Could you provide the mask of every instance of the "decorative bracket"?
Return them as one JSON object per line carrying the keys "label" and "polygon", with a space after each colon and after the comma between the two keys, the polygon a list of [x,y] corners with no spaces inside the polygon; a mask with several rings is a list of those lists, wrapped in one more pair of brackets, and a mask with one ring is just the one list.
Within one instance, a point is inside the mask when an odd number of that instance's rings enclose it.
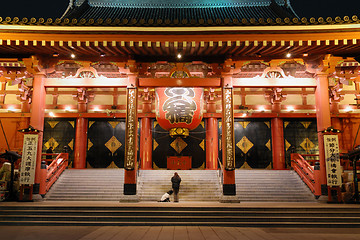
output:
{"label": "decorative bracket", "polygon": [[[342,88],[343,85],[339,83],[334,86],[330,87],[329,86],[329,91],[330,103],[338,103],[345,98],[343,94],[341,94]],[[358,95],[360,99],[360,97],[360,92],[359,94],[355,94],[358,99]]]}
{"label": "decorative bracket", "polygon": [[93,94],[89,94],[89,93],[86,89],[82,88],[78,88],[77,90],[77,94],[72,96],[74,97],[73,98],[79,102],[80,103],[87,103],[93,100],[95,96]]}
{"label": "decorative bracket", "polygon": [[280,103],[285,100],[287,95],[286,94],[282,94],[282,88],[272,88],[271,91],[267,91],[265,94],[265,98],[272,104]]}
{"label": "decorative bracket", "polygon": [[20,100],[22,102],[28,102],[30,105],[32,101],[32,91],[33,89],[29,87],[22,81],[21,82],[19,85],[19,88],[18,88],[20,92],[20,95],[17,95],[18,100]]}

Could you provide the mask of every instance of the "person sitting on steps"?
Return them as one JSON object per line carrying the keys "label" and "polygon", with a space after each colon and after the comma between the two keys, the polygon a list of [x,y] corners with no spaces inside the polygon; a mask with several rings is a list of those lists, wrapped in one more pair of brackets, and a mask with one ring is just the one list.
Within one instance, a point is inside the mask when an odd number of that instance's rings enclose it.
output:
{"label": "person sitting on steps", "polygon": [[170,202],[170,196],[173,192],[173,190],[170,190],[162,196],[160,202]]}

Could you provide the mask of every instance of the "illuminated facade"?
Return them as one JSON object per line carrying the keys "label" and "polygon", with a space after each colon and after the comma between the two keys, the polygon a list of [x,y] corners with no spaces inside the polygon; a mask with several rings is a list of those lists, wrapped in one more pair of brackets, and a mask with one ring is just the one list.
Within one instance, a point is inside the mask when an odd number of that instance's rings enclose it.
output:
{"label": "illuminated facade", "polygon": [[[314,19],[299,18],[292,9],[289,1],[279,0],[239,1],[180,1],[163,4],[159,1],[92,0],[86,1],[70,1],[69,7],[62,18],[54,19],[0,19],[0,67],[1,71],[0,114],[11,149],[21,151],[22,135],[16,131],[31,126],[42,131],[39,138],[37,172],[40,167],[41,153],[51,146],[59,153],[66,145],[70,150],[73,168],[125,168],[125,194],[136,194],[136,169],[167,169],[167,157],[192,157],[192,169],[217,169],[219,157],[224,167],[224,195],[235,195],[235,168],[286,169],[290,167],[290,151],[320,155],[320,165],[324,166],[325,160],[322,131],[332,126],[340,131],[340,150],[345,153],[359,143],[356,134],[360,117],[358,108],[360,103],[359,64],[355,58],[360,55],[360,33],[358,16]],[[169,136],[156,119],[155,88],[202,88],[204,105],[202,111],[203,119],[197,127],[189,132],[189,137]],[[326,186],[326,174],[323,166],[321,176],[321,184]],[[1,152],[7,148],[4,140],[0,141]]]}

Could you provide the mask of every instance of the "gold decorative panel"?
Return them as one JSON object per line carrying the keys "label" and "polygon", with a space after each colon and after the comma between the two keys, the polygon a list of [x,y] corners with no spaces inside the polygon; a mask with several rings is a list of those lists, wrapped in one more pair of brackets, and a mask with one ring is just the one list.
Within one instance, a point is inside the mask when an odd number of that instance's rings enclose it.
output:
{"label": "gold decorative panel", "polygon": [[153,125],[154,123],[154,128],[159,124],[157,123],[159,122],[155,121],[154,121]]}
{"label": "gold decorative panel", "polygon": [[114,130],[116,127],[120,122],[118,121],[110,121],[108,122],[113,128]]}
{"label": "gold decorative panel", "polygon": [[239,168],[244,169],[252,169],[250,165],[249,166],[247,162],[246,162]]}
{"label": "gold decorative panel", "polygon": [[72,139],[68,144],[68,145],[72,151],[74,148],[74,139]]}
{"label": "gold decorative panel", "polygon": [[284,128],[286,128],[289,124],[291,122],[285,121],[284,124]]}
{"label": "gold decorative panel", "polygon": [[115,136],[111,136],[113,137],[106,143],[105,142],[105,146],[112,152],[113,155],[115,153],[117,149],[121,147],[122,145],[117,139]]}
{"label": "gold decorative panel", "polygon": [[154,138],[153,143],[153,150],[157,150],[156,149],[159,145]]}
{"label": "gold decorative panel", "polygon": [[271,147],[271,140],[267,140],[269,141],[264,145],[271,151],[272,150]]}
{"label": "gold decorative panel", "polygon": [[107,168],[118,168],[114,162],[113,160],[111,163]]}
{"label": "gold decorative panel", "polygon": [[243,122],[239,122],[239,125],[240,123],[245,130],[246,128],[250,123],[251,122],[244,121]]}
{"label": "gold decorative panel", "polygon": [[89,138],[88,140],[88,146],[87,150],[89,150],[93,145],[93,144],[90,140]]}
{"label": "gold decorative panel", "polygon": [[254,144],[245,136],[235,145],[238,147],[246,154],[253,146]]}
{"label": "gold decorative panel", "polygon": [[270,122],[264,122],[265,126],[266,124],[268,128],[272,127],[270,126]]}
{"label": "gold decorative panel", "polygon": [[312,122],[301,122],[302,125],[307,129],[310,125]]}
{"label": "gold decorative panel", "polygon": [[205,150],[205,140],[202,140],[200,144],[199,145],[203,150],[204,152]]}
{"label": "gold decorative panel", "polygon": [[285,138],[285,146],[286,152],[291,146],[291,145]]}
{"label": "gold decorative panel", "polygon": [[304,150],[308,152],[315,147],[315,144],[311,142],[309,138],[305,138],[304,140],[300,145]]}
{"label": "gold decorative panel", "polygon": [[70,125],[74,128],[75,128],[75,121],[68,121]]}
{"label": "gold decorative panel", "polygon": [[179,137],[177,137],[170,145],[176,152],[180,154],[185,147],[187,147],[187,143]]}
{"label": "gold decorative panel", "polygon": [[60,122],[58,121],[48,121],[48,125],[49,124],[51,128],[53,128]]}
{"label": "gold decorative panel", "polygon": [[204,123],[204,121],[201,121],[200,125],[204,128],[205,128]]}
{"label": "gold decorative panel", "polygon": [[94,121],[89,121],[89,128],[91,128],[91,126],[96,122]]}
{"label": "gold decorative panel", "polygon": [[52,137],[43,145],[48,149],[51,147],[54,149],[59,145],[57,141]]}

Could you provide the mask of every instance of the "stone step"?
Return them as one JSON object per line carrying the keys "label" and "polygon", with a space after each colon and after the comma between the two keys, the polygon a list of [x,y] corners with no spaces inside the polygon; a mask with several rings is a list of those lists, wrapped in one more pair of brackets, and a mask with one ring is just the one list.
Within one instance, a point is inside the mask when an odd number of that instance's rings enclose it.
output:
{"label": "stone step", "polygon": [[[181,201],[218,201],[219,199],[221,189],[218,176],[217,171],[191,170],[179,170],[178,173],[182,179],[181,184],[179,196]],[[139,189],[139,196],[142,201],[150,201],[159,200],[163,193],[164,195],[164,190],[167,191],[171,189],[171,178],[175,171],[153,170],[155,171],[140,171],[140,180],[138,185]]]}
{"label": "stone step", "polygon": [[54,200],[55,201],[119,201],[120,197],[123,196],[124,169],[90,169],[82,170],[66,169],[57,181],[46,196],[46,200],[50,201]]}
{"label": "stone step", "polygon": [[236,170],[235,174],[236,188],[236,194],[241,201],[258,202],[315,202],[315,199],[311,192],[294,171],[285,170],[283,171],[257,170]]}
{"label": "stone step", "polygon": [[[360,228],[360,208],[337,207],[339,206],[324,207],[315,205],[311,207],[302,206],[297,208],[296,205],[278,207],[265,206],[257,207],[243,207],[239,205],[235,205],[231,207],[217,206],[219,207],[197,207],[193,206],[187,207],[172,207],[166,203],[152,207],[132,206],[122,206],[122,205],[110,207],[102,206],[71,206],[71,204],[56,206],[33,205],[23,206],[0,206],[0,225],[4,226],[8,225],[21,226],[27,225],[32,226],[113,226],[210,226],[237,227],[275,227],[308,228],[323,227],[321,228]],[[72,199],[64,198],[59,201],[71,201]],[[84,198],[83,201],[91,201],[91,199]],[[119,199],[113,197],[113,201],[118,201]],[[182,199],[180,194],[180,201],[187,201]]]}

